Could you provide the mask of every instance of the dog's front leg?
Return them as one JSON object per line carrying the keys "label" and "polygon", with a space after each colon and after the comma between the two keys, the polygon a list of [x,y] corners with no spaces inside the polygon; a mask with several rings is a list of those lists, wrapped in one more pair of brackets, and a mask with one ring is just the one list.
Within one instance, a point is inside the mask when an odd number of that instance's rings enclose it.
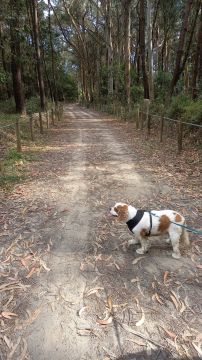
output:
{"label": "dog's front leg", "polygon": [[133,239],[129,240],[128,241],[128,246],[131,245],[135,244],[139,244],[140,242],[140,240],[135,237]]}
{"label": "dog's front leg", "polygon": [[143,255],[141,254],[145,254],[148,250],[150,246],[149,245],[148,240],[146,240],[142,238],[140,240],[141,246],[142,247],[136,250],[137,253]]}

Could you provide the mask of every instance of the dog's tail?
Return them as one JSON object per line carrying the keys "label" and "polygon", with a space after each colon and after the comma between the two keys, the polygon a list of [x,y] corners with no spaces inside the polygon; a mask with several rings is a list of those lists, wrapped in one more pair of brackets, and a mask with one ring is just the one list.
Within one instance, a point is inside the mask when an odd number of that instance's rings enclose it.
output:
{"label": "dog's tail", "polygon": [[[187,228],[182,227],[182,231],[181,238],[182,244],[186,246],[187,248],[190,244],[189,235],[186,229]],[[186,226],[186,222],[184,221],[183,225]]]}

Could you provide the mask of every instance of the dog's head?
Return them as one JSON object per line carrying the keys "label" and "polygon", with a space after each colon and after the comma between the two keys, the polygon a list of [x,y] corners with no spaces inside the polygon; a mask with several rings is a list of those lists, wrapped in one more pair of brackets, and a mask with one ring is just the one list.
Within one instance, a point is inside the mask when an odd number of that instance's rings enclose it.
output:
{"label": "dog's head", "polygon": [[129,214],[128,211],[128,205],[124,203],[117,203],[112,207],[110,209],[110,215],[116,218],[117,218],[118,221],[128,221]]}

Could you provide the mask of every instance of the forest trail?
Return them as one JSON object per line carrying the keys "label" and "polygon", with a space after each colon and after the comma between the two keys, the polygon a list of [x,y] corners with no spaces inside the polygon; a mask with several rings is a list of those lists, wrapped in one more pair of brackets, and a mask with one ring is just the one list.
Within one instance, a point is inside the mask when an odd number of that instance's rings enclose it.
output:
{"label": "forest trail", "polygon": [[[4,214],[14,221],[8,221],[3,239],[13,240],[20,235],[19,243],[31,241],[31,246],[40,248],[41,263],[43,268],[40,273],[32,274],[22,280],[29,288],[11,310],[21,318],[12,323],[16,326],[15,335],[11,334],[12,342],[16,342],[19,336],[23,338],[22,346],[18,346],[16,353],[24,350],[24,358],[36,360],[58,360],[161,359],[186,358],[186,353],[195,358],[200,341],[199,334],[199,316],[201,312],[201,306],[197,300],[202,298],[198,277],[199,254],[197,241],[189,250],[184,251],[181,260],[171,259],[171,247],[167,244],[154,245],[146,256],[132,264],[133,260],[140,258],[135,252],[136,246],[127,249],[126,242],[131,237],[124,224],[118,224],[107,220],[108,208],[118,201],[130,202],[138,207],[150,207],[155,199],[161,196],[166,199],[171,192],[174,199],[178,199],[177,210],[180,210],[180,196],[174,186],[155,180],[155,168],[149,169],[144,161],[143,155],[134,149],[128,138],[126,128],[113,119],[75,105],[67,105],[64,110],[64,121],[51,130],[50,140],[39,150],[39,160],[30,165],[30,180],[16,187],[16,192],[4,200]],[[105,318],[106,313],[113,304],[112,321],[101,326],[96,320]],[[134,335],[134,331],[139,332],[140,336]],[[156,201],[154,207],[161,205]]]}

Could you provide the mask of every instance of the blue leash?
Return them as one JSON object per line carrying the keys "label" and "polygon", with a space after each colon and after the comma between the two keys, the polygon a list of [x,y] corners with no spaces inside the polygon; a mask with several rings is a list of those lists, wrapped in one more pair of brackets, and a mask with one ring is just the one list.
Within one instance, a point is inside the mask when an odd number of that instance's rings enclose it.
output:
{"label": "blue leash", "polygon": [[[182,225],[172,221],[169,221],[172,223],[176,225],[186,229],[186,230],[190,232],[195,233],[202,236],[202,231],[195,229],[190,228],[184,225]],[[151,212],[150,211],[151,215],[152,215],[159,218],[161,217],[157,215]]]}

